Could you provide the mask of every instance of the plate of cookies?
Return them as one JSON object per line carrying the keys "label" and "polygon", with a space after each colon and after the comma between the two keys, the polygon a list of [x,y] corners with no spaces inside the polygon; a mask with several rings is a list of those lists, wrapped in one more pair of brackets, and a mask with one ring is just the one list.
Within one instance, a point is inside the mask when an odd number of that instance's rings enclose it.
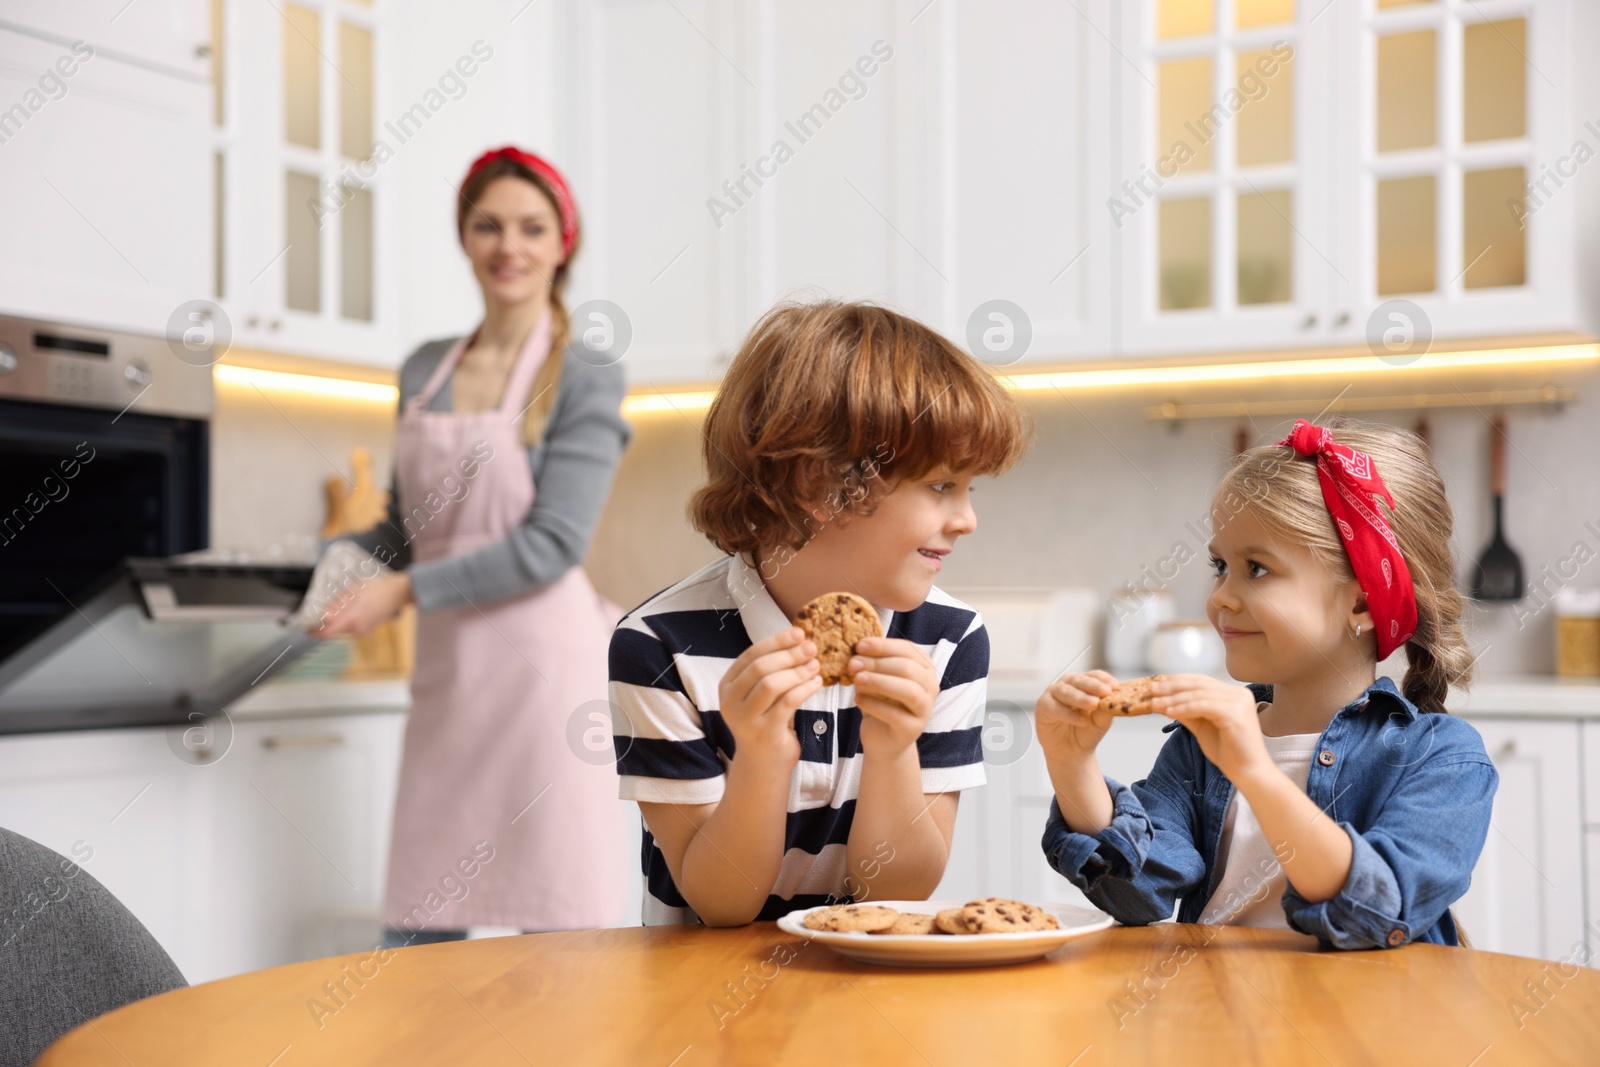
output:
{"label": "plate of cookies", "polygon": [[1033,904],[1004,898],[990,897],[967,900],[890,901],[813,907],[792,912],[777,920],[782,930],[820,943],[853,960],[877,964],[926,967],[982,966],[1023,962],[1041,958],[1072,939],[1112,926],[1112,917],[1094,910],[1063,904]]}

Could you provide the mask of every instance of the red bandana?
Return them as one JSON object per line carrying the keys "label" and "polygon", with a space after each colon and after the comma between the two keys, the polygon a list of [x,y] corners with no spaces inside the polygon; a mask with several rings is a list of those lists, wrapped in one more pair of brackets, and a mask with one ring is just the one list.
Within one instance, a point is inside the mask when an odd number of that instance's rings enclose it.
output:
{"label": "red bandana", "polygon": [[497,159],[509,159],[529,169],[546,183],[554,195],[560,220],[561,236],[564,254],[570,256],[578,237],[578,219],[575,201],[564,178],[556,168],[538,156],[509,145],[498,149],[487,151],[475,160],[463,181],[463,185],[485,166]]}
{"label": "red bandana", "polygon": [[1412,638],[1418,622],[1413,581],[1393,531],[1375,506],[1380,495],[1393,510],[1395,502],[1375,468],[1371,456],[1335,442],[1329,430],[1300,419],[1280,445],[1292,447],[1298,454],[1315,458],[1324,501],[1340,533],[1353,570],[1374,619],[1380,661]]}

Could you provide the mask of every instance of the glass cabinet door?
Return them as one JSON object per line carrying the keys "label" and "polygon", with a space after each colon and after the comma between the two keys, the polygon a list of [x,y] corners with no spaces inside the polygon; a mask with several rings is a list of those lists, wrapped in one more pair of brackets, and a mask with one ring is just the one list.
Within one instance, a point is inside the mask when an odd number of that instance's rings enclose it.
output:
{"label": "glass cabinet door", "polygon": [[289,310],[352,321],[372,321],[372,198],[378,172],[373,157],[373,31],[365,4],[296,2],[282,4],[283,183],[284,195],[284,303]]}
{"label": "glass cabinet door", "polygon": [[217,290],[228,308],[238,342],[332,358],[387,359],[378,329],[378,208],[383,198],[382,149],[376,122],[378,16],[372,3],[359,0],[294,0],[272,5],[213,0],[213,72],[217,90],[217,179],[219,187]]}
{"label": "glass cabinet door", "polygon": [[1139,105],[1123,113],[1142,116],[1141,128],[1120,131],[1130,148],[1118,154],[1124,173],[1113,173],[1109,212],[1124,249],[1130,348],[1193,347],[1196,329],[1212,345],[1281,343],[1286,335],[1315,324],[1324,296],[1321,278],[1329,263],[1319,235],[1323,225],[1316,208],[1312,109],[1322,101],[1303,96],[1302,53],[1309,0],[1140,0],[1136,22],[1122,38],[1137,46],[1126,54],[1121,83]]}
{"label": "glass cabinet door", "polygon": [[1406,299],[1439,311],[1432,325],[1436,333],[1494,325],[1488,315],[1497,314],[1507,333],[1535,328],[1535,321],[1506,314],[1531,298],[1533,244],[1549,232],[1534,222],[1541,209],[1537,185],[1529,186],[1538,157],[1537,100],[1542,77],[1536,58],[1545,42],[1536,38],[1541,14],[1530,0],[1498,0],[1494,4],[1463,0],[1367,0],[1358,11],[1362,77],[1359,98],[1360,172],[1351,176],[1359,186],[1360,243],[1355,264],[1367,303]]}

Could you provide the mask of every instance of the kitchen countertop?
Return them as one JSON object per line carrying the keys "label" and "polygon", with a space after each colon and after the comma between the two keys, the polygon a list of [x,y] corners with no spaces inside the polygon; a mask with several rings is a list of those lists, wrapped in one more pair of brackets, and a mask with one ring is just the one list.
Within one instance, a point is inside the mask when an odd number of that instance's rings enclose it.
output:
{"label": "kitchen countertop", "polygon": [[386,679],[340,680],[291,680],[268,682],[252,689],[225,709],[229,717],[241,719],[300,718],[324,715],[373,714],[410,710],[409,679],[395,677]]}
{"label": "kitchen countertop", "polygon": [[[270,718],[391,712],[410,708],[409,682],[403,678],[360,680],[295,680],[270,682],[257,687],[225,709],[230,716],[242,718]],[[1600,678],[1560,678],[1546,675],[1502,675],[1482,677],[1466,694],[1457,694],[1451,702],[1452,712],[1470,718],[1600,719]],[[1011,703],[1019,712],[1030,713],[1046,682],[991,677],[988,692],[990,704]]]}
{"label": "kitchen countertop", "polygon": [[[1486,675],[1475,682],[1468,692],[1454,694],[1449,706],[1453,713],[1470,718],[1600,719],[1600,678],[1562,678],[1550,675]],[[1030,712],[1048,681],[990,678],[988,694],[991,703],[1006,702],[1025,712]]]}

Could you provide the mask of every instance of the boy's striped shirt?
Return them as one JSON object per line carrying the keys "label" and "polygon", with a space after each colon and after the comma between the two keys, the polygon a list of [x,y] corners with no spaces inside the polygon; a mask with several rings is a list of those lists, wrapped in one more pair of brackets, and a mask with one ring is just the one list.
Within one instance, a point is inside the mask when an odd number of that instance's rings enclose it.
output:
{"label": "boy's striped shirt", "polygon": [[[754,568],[740,556],[725,556],[635,608],[616,627],[610,645],[610,695],[621,799],[690,805],[719,802],[735,743],[719,711],[718,685],[735,658],[752,644],[792,625],[772,599]],[[863,758],[860,743],[861,712],[854,705],[854,686],[838,685],[820,688],[794,715],[802,755],[791,777],[782,870],[757,919],[765,920],[843,896],[848,835],[854,812]],[[927,653],[941,679],[932,715],[917,744],[924,794],[950,792],[984,784],[981,733],[989,658],[988,636],[976,611],[935,588],[919,608],[884,617],[886,636],[911,640]],[[697,922],[673,882],[662,855],[646,827],[641,857],[645,881],[644,924]]]}

